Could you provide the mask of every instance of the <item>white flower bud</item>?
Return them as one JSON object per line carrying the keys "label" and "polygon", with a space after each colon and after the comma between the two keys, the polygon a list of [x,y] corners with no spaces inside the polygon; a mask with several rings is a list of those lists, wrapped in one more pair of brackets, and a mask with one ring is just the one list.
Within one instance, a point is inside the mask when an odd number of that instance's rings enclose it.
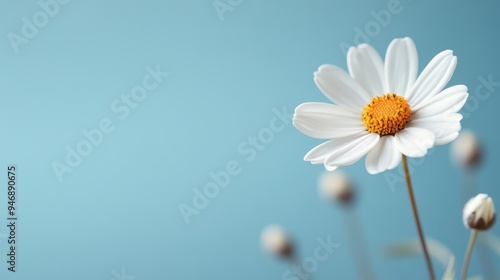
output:
{"label": "white flower bud", "polygon": [[318,182],[318,186],[321,194],[327,198],[327,199],[335,201],[336,200],[344,203],[348,203],[352,201],[354,193],[353,191],[352,184],[347,174],[341,171],[336,171],[332,172],[324,172],[320,177]]}
{"label": "white flower bud", "polygon": [[494,224],[496,216],[494,205],[492,198],[485,194],[478,194],[478,195],[470,199],[466,204],[463,210],[463,222],[466,227],[478,230],[487,230]]}
{"label": "white flower bud", "polygon": [[274,255],[285,257],[290,257],[293,253],[293,247],[291,242],[286,232],[281,226],[277,225],[269,225],[262,231],[261,238],[261,243],[263,248],[268,252]]}
{"label": "white flower bud", "polygon": [[473,132],[468,130],[463,130],[460,134],[456,140],[452,143],[451,148],[451,152],[452,160],[461,166],[471,168],[477,166],[480,162],[482,154],[482,150],[479,142],[476,136]]}

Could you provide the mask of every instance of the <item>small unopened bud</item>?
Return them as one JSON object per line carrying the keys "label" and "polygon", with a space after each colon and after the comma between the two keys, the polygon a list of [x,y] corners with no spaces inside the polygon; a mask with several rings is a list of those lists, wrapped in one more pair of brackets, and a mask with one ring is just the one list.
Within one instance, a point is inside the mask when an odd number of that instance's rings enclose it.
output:
{"label": "small unopened bud", "polygon": [[285,231],[281,226],[277,225],[269,225],[262,231],[261,238],[261,242],[262,246],[265,250],[271,254],[283,257],[291,257],[293,254],[293,246],[291,241],[289,237]]}
{"label": "small unopened bud", "polygon": [[473,168],[477,166],[480,162],[482,157],[482,150],[479,141],[476,136],[473,132],[468,130],[463,130],[460,134],[456,140],[452,143],[451,148],[451,152],[452,160],[458,164],[463,167],[469,168]]}
{"label": "small unopened bud", "polygon": [[319,189],[321,194],[330,200],[339,201],[343,203],[348,204],[353,201],[354,194],[352,184],[347,174],[341,171],[335,171],[333,172],[325,172],[320,176],[318,184]]}
{"label": "small unopened bud", "polygon": [[492,198],[485,194],[478,194],[478,195],[470,199],[466,204],[463,210],[463,222],[466,227],[478,230],[487,230],[494,224],[496,216],[494,205]]}

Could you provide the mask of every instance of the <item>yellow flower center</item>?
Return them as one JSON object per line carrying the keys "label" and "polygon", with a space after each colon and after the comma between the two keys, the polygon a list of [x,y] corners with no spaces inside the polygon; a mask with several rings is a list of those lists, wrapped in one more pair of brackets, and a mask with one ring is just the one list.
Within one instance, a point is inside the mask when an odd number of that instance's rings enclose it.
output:
{"label": "yellow flower center", "polygon": [[389,135],[393,135],[403,129],[410,120],[411,116],[411,110],[409,105],[404,97],[396,95],[395,93],[389,93],[375,97],[364,108],[361,118],[367,130],[372,133],[377,133],[382,136]]}

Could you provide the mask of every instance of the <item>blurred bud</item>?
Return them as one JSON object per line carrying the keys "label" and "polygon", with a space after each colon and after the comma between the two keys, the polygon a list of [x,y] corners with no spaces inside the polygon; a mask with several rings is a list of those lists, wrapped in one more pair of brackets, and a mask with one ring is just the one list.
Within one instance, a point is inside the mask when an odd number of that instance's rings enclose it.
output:
{"label": "blurred bud", "polygon": [[286,232],[281,226],[277,225],[269,225],[262,231],[261,236],[261,242],[262,246],[265,250],[271,254],[283,257],[291,257],[293,254],[293,246]]}
{"label": "blurred bud", "polygon": [[352,184],[347,174],[341,171],[336,171],[332,172],[325,172],[320,176],[318,184],[319,189],[322,195],[328,199],[335,201],[339,201],[346,204],[350,204],[352,202],[354,195]]}
{"label": "blurred bud", "polygon": [[482,150],[479,142],[476,136],[472,131],[468,130],[463,130],[460,134],[456,140],[452,143],[451,150],[451,154],[453,161],[459,164],[460,166],[470,168],[476,167],[480,163],[482,156]]}
{"label": "blurred bud", "polygon": [[466,204],[463,210],[463,222],[466,227],[478,230],[487,230],[494,224],[496,216],[494,205],[492,198],[485,194],[478,194],[478,195],[470,199]]}

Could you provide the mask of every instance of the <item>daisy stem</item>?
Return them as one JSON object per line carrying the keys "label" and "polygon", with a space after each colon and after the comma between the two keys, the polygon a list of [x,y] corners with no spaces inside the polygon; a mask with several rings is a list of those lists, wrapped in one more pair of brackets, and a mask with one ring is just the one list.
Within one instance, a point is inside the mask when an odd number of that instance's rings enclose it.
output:
{"label": "daisy stem", "polygon": [[467,276],[468,266],[469,268],[470,259],[474,245],[476,240],[478,231],[473,229],[471,232],[471,233],[467,250],[463,267],[462,276],[461,280],[465,280]]}
{"label": "daisy stem", "polygon": [[406,180],[408,192],[411,204],[414,217],[418,232],[420,241],[425,258],[428,271],[430,279],[433,280],[435,279],[432,264],[428,250],[426,244],[425,239],[419,217],[415,198],[413,193],[412,182],[411,184],[410,174],[407,161],[407,157],[403,153],[402,159]]}
{"label": "daisy stem", "polygon": [[374,274],[366,247],[362,236],[363,231],[355,207],[349,207],[349,209],[345,209],[344,213],[346,228],[346,232],[351,250],[353,254],[357,272],[359,273],[359,279],[364,280],[374,280],[375,278]]}

